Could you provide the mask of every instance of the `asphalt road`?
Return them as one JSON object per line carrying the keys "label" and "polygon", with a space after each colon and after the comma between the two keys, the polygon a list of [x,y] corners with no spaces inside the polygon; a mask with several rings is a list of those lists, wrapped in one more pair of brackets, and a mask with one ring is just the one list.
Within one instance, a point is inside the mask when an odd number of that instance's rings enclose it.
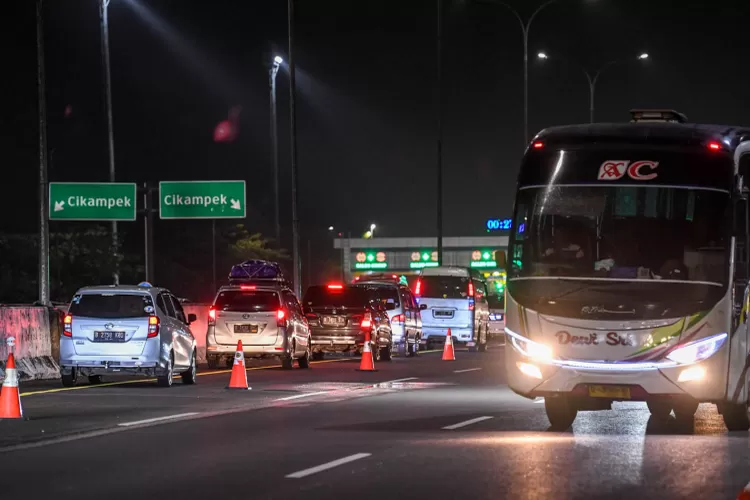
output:
{"label": "asphalt road", "polygon": [[205,499],[222,498],[334,499],[433,498],[531,499],[604,498],[734,498],[750,479],[750,443],[747,433],[728,433],[713,405],[701,405],[692,431],[652,422],[644,403],[616,404],[616,411],[580,413],[570,432],[550,433],[542,404],[515,396],[504,383],[503,346],[486,353],[457,352],[456,362],[442,362],[438,353],[423,353],[416,359],[401,358],[377,364],[377,373],[357,372],[358,359],[338,358],[314,364],[310,370],[284,371],[267,363],[248,370],[251,391],[227,391],[228,371],[204,372],[194,387],[179,383],[165,390],[148,381],[60,390],[58,383],[29,383],[22,386],[25,421],[0,421],[0,498],[110,499],[157,498]]}

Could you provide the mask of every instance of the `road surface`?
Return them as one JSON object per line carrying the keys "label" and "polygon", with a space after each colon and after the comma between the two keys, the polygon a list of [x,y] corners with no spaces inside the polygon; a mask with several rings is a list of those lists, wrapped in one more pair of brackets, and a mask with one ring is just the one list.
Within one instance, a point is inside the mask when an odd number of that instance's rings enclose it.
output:
{"label": "road surface", "polygon": [[514,395],[505,385],[503,346],[495,346],[486,353],[459,351],[455,362],[442,362],[439,353],[423,353],[416,359],[400,357],[377,365],[378,372],[359,373],[357,358],[335,358],[314,364],[310,370],[285,371],[266,363],[248,370],[251,391],[226,391],[229,371],[202,372],[195,387],[178,382],[167,390],[147,381],[61,390],[57,382],[29,383],[22,386],[25,421],[0,420],[0,498],[111,499],[155,498],[206,499],[308,499],[465,498],[497,499],[510,498],[637,498],[641,499],[734,498],[750,479],[750,450],[747,433],[728,433],[713,405],[700,406],[693,431],[678,430],[672,423],[656,425],[643,403],[622,403],[612,412],[581,412],[570,432],[550,433],[542,404]]}

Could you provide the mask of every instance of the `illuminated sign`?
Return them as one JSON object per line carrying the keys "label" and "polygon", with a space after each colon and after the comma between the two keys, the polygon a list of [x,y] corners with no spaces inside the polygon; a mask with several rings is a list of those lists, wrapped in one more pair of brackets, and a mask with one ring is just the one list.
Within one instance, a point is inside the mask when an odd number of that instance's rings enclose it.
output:
{"label": "illuminated sign", "polygon": [[497,264],[495,258],[495,251],[491,250],[473,250],[471,256],[470,267],[475,268],[496,268]]}
{"label": "illuminated sign", "polygon": [[486,225],[486,232],[497,231],[506,231],[510,230],[512,225],[512,221],[509,217],[505,219],[491,219],[487,220]]}
{"label": "illuminated sign", "polygon": [[382,251],[369,251],[367,252],[357,252],[354,265],[355,270],[380,270],[388,268],[387,257],[386,253]]}
{"label": "illuminated sign", "polygon": [[439,266],[437,250],[423,250],[421,251],[415,251],[411,253],[410,269],[421,269],[431,267],[437,267]]}

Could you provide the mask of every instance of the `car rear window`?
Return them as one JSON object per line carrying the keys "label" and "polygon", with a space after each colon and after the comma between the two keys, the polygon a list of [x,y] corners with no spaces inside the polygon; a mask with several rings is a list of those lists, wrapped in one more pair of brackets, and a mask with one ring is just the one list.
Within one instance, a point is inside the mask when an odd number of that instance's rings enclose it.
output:
{"label": "car rear window", "polygon": [[68,312],[72,315],[76,316],[100,318],[133,318],[147,316],[153,312],[153,302],[150,295],[140,294],[79,294],[74,297],[72,301]]}
{"label": "car rear window", "polygon": [[439,298],[458,299],[468,297],[468,290],[469,278],[456,276],[422,276],[420,279],[421,283],[420,292],[420,296],[430,298]]}
{"label": "car rear window", "polygon": [[280,309],[280,301],[277,293],[270,291],[230,291],[220,292],[215,301],[214,306],[217,310],[228,311],[265,312],[274,311]]}
{"label": "car rear window", "polygon": [[392,286],[372,285],[363,284],[361,285],[355,285],[355,287],[365,289],[370,295],[370,297],[381,301],[385,303],[390,299],[396,304],[399,304],[399,293],[397,288]]}
{"label": "car rear window", "polygon": [[340,289],[332,289],[325,286],[314,286],[307,289],[303,299],[303,305],[305,308],[328,307],[355,308],[361,308],[369,303],[369,296],[365,289],[357,287],[344,287]]}

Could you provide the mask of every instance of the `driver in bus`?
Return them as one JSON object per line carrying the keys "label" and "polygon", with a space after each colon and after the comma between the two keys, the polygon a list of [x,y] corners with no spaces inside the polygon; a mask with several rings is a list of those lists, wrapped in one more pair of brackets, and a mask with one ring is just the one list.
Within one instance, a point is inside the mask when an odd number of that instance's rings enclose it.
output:
{"label": "driver in bus", "polygon": [[546,249],[543,255],[546,259],[569,262],[572,261],[579,261],[584,258],[585,254],[581,246],[573,241],[572,237],[567,229],[561,227],[556,230],[557,234],[553,246]]}

